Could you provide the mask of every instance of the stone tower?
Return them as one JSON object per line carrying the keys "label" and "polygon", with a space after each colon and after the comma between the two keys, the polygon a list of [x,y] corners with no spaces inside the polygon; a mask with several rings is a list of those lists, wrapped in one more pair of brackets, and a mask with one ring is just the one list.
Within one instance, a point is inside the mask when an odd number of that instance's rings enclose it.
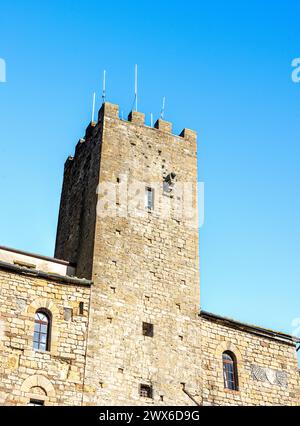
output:
{"label": "stone tower", "polygon": [[195,131],[184,129],[180,136],[172,134],[172,124],[159,119],[154,128],[144,125],[144,114],[132,111],[127,121],[119,119],[119,107],[105,102],[100,110],[98,122],[89,124],[84,138],[77,145],[74,157],[68,157],[65,167],[56,244],[55,257],[76,264],[76,276],[93,280],[91,299],[84,385],[84,403],[92,405],[159,404],[184,404],[191,402],[188,393],[200,402],[201,376],[200,356],[199,307],[200,302],[197,213],[197,144]]}

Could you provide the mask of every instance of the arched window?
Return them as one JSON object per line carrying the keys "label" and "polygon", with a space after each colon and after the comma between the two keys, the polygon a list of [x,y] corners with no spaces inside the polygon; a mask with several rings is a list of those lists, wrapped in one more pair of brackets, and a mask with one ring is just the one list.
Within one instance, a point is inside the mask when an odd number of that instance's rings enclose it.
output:
{"label": "arched window", "polygon": [[223,361],[223,365],[224,385],[226,389],[228,389],[236,391],[238,390],[238,382],[237,365],[236,358],[234,354],[231,352],[227,351],[225,352],[224,352],[222,356]]}
{"label": "arched window", "polygon": [[43,309],[39,309],[35,314],[34,335],[33,342],[33,346],[35,350],[48,351],[50,347],[50,341],[51,319],[51,314],[47,310]]}

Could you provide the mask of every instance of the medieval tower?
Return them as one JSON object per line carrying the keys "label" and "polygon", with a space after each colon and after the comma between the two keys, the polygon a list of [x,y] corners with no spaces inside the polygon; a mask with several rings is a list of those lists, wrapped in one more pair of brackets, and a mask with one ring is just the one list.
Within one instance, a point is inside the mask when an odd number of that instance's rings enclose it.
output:
{"label": "medieval tower", "polygon": [[236,321],[202,311],[200,305],[199,242],[197,208],[197,137],[194,131],[185,128],[180,135],[173,135],[171,123],[159,119],[153,128],[145,125],[144,114],[132,111],[127,120],[119,119],[119,106],[104,102],[99,112],[98,120],[87,127],[84,138],[79,140],[74,156],[66,159],[54,259],[0,246],[0,403],[6,405],[273,405],[299,405],[299,375],[295,347],[298,340],[289,335]]}
{"label": "medieval tower", "polygon": [[[90,314],[90,328],[87,346],[86,385],[90,386],[94,403],[112,402],[129,404],[139,399],[138,386],[145,385],[158,390],[160,400],[170,403],[181,392],[180,385],[185,382],[194,389],[200,389],[200,371],[192,381],[189,377],[190,365],[195,365],[197,348],[200,344],[193,329],[195,320],[199,313],[198,230],[189,217],[184,218],[182,182],[191,185],[192,203],[196,208],[197,158],[196,134],[186,128],[179,137],[172,134],[172,124],[159,120],[154,128],[145,126],[143,113],[131,112],[128,121],[120,120],[118,106],[105,103],[101,109],[98,124],[93,123],[88,127],[85,137],[77,146],[75,156],[66,163],[59,221],[55,256],[77,264],[77,275],[93,280]],[[101,212],[101,196],[109,202],[108,210]],[[171,175],[176,175],[174,187],[170,188]],[[182,394],[181,403],[186,400]]]}

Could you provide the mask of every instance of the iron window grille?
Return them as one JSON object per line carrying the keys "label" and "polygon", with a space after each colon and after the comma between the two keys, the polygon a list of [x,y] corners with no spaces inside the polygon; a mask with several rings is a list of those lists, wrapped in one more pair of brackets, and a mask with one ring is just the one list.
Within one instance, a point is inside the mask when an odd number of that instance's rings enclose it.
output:
{"label": "iron window grille", "polygon": [[152,386],[141,384],[140,387],[140,396],[144,398],[153,398],[153,391]]}

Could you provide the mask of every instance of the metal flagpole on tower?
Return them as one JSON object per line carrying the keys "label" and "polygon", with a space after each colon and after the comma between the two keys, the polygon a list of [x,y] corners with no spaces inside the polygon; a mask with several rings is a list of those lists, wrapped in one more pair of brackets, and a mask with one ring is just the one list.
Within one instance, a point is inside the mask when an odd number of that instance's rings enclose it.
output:
{"label": "metal flagpole on tower", "polygon": [[102,95],[102,99],[103,103],[105,103],[106,97],[106,70],[104,70],[103,75],[103,80]]}
{"label": "metal flagpole on tower", "polygon": [[164,97],[163,96],[163,101],[161,113],[161,119],[165,118],[164,117],[165,109],[165,102],[166,98]]}
{"label": "metal flagpole on tower", "polygon": [[136,63],[135,68],[135,111],[138,111],[138,66]]}
{"label": "metal flagpole on tower", "polygon": [[91,120],[92,124],[94,122],[95,114],[95,106],[96,98],[96,94],[94,91],[93,96],[92,111],[92,122]]}

